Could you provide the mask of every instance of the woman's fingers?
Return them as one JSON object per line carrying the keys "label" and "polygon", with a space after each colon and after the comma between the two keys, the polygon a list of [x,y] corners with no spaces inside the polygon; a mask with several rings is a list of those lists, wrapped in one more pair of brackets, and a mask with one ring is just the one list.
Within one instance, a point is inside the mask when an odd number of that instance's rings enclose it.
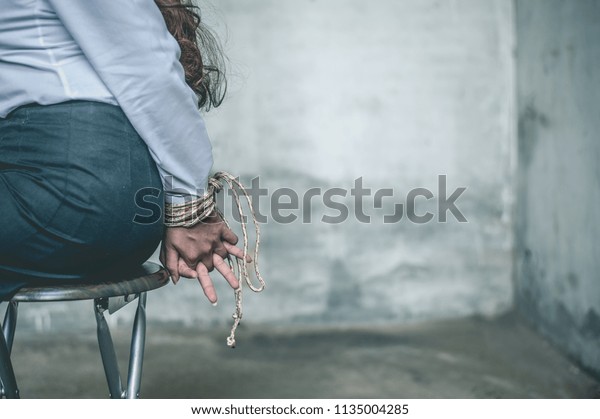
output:
{"label": "woman's fingers", "polygon": [[227,281],[233,289],[237,289],[239,286],[239,282],[230,268],[223,258],[216,254],[213,254],[213,262],[215,267]]}
{"label": "woman's fingers", "polygon": [[226,243],[227,242],[223,242],[215,248],[213,253],[214,253],[220,256],[221,258],[226,259],[229,253],[227,249],[225,248],[224,243]]}
{"label": "woman's fingers", "polygon": [[203,263],[199,263],[196,268],[196,271],[198,275],[198,280],[200,284],[203,289],[204,293],[211,303],[216,304],[217,300],[217,297],[215,289],[206,267]]}
{"label": "woman's fingers", "polygon": [[172,280],[175,285],[179,280],[179,275],[178,266],[179,256],[176,250],[167,246],[164,252],[164,264],[166,268],[169,272]]}
{"label": "woman's fingers", "polygon": [[[243,250],[227,242],[223,242],[223,244],[228,253],[240,259],[242,259],[244,255],[243,254]],[[248,255],[246,255],[246,262],[248,263],[252,262],[252,258]]]}
{"label": "woman's fingers", "polygon": [[213,261],[212,252],[207,252],[203,257],[200,262],[200,264],[203,264],[206,268],[208,272],[212,272],[214,268],[213,263]]}
{"label": "woman's fingers", "polygon": [[225,226],[223,229],[222,234],[223,239],[228,242],[234,245],[238,243],[238,238],[232,230]]}
{"label": "woman's fingers", "polygon": [[180,275],[189,278],[197,278],[198,276],[197,272],[193,269],[189,267],[187,263],[181,258],[179,258],[178,263],[178,270]]}

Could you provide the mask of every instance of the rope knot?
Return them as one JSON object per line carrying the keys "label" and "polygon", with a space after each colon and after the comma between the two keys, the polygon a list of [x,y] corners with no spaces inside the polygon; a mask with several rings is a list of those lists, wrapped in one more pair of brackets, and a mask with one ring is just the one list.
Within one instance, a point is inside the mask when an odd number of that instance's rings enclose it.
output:
{"label": "rope knot", "polygon": [[236,341],[234,341],[236,340],[230,337],[228,337],[227,340],[227,345],[232,348],[235,348]]}
{"label": "rope knot", "polygon": [[214,177],[216,176],[222,173],[223,172],[218,172],[220,173],[216,173],[213,177],[209,178],[208,182],[209,188],[209,194],[212,195],[219,192],[223,189],[223,186],[221,182],[216,178]]}

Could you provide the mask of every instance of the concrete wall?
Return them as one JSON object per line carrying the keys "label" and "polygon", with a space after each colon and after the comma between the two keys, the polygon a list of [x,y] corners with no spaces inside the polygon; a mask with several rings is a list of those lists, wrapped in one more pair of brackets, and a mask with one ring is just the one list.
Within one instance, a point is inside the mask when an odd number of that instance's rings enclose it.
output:
{"label": "concrete wall", "polygon": [[598,218],[600,199],[600,1],[518,0],[517,7],[519,141],[519,188],[517,225],[517,279],[518,305],[546,335],[589,368],[600,372],[600,225]]}
{"label": "concrete wall", "polygon": [[[365,199],[365,212],[372,216],[371,223],[365,224],[352,217],[340,225],[321,223],[322,214],[336,214],[314,201],[311,223],[280,224],[271,219],[263,225],[262,271],[269,285],[263,295],[246,295],[246,321],[292,324],[403,322],[475,314],[492,315],[508,309],[512,301],[512,198],[516,143],[514,134],[513,3],[509,0],[381,0],[373,3],[362,0],[255,0],[251,2],[222,0],[201,4],[208,23],[218,27],[231,63],[229,96],[223,106],[206,117],[214,145],[216,168],[238,174],[247,180],[259,175],[262,188],[292,187],[301,197],[310,187],[351,189],[356,178],[363,177],[364,187],[394,189],[395,197],[384,200],[384,209],[374,209],[372,200]],[[149,316],[152,321],[181,322],[199,327],[218,324],[226,333],[234,299],[216,274],[221,300],[215,309],[206,302],[198,285],[190,281],[150,295]],[[459,224],[450,213],[447,223],[414,224],[405,218],[396,224],[384,224],[382,218],[397,203],[405,203],[409,190],[426,186],[438,197],[438,174],[447,175],[449,194],[457,187],[468,188],[456,203],[469,222]],[[90,307],[82,303],[76,310],[60,304],[21,308],[22,319],[33,319],[39,327],[74,325]],[[415,212],[433,211],[437,219],[436,200],[419,199]],[[262,201],[261,212],[268,213],[268,200]],[[352,212],[352,198],[345,200]]]}
{"label": "concrete wall", "polygon": [[[371,224],[363,224],[352,217],[340,225],[320,223],[321,215],[335,212],[314,206],[312,223],[277,224],[271,221],[264,225],[264,273],[270,288],[261,296],[248,296],[248,321],[274,322],[394,322],[499,312],[511,305],[511,175],[514,146],[512,1],[419,1],[301,0],[290,2],[262,0],[247,4],[229,0],[217,2],[228,31],[227,49],[233,68],[231,96],[208,120],[214,142],[216,167],[244,175],[245,179],[260,175],[262,184],[272,191],[278,187],[292,187],[300,196],[311,187],[351,188],[355,179],[362,176],[367,188],[394,188],[396,196],[380,211],[365,199],[365,212],[372,214]],[[417,187],[428,187],[438,196],[438,174],[447,174],[449,193],[461,185],[469,188],[457,202],[469,223],[460,224],[450,215],[447,223],[413,224],[406,219],[394,224],[383,224],[383,214],[391,212],[393,202],[405,202],[408,191]],[[416,212],[435,211],[434,199],[428,206],[422,197]]]}

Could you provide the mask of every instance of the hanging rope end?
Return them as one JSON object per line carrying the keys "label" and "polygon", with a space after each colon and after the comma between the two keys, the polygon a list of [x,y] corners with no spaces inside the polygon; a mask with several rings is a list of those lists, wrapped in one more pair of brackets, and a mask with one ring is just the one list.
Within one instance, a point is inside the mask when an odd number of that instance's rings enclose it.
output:
{"label": "hanging rope end", "polygon": [[230,336],[230,337],[227,338],[227,346],[233,349],[235,348],[236,343],[235,338],[234,338]]}

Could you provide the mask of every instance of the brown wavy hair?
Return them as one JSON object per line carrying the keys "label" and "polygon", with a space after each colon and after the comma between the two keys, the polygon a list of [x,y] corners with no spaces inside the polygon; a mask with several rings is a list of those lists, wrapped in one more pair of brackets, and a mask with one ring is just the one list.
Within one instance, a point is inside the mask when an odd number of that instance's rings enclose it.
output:
{"label": "brown wavy hair", "polygon": [[217,38],[210,29],[203,24],[198,7],[193,4],[191,0],[155,0],[163,16],[169,31],[177,41],[181,50],[180,62],[184,68],[186,81],[197,95],[199,108],[203,108],[207,111],[214,107],[218,107],[223,101],[227,86],[225,75],[225,64],[222,49]]}

